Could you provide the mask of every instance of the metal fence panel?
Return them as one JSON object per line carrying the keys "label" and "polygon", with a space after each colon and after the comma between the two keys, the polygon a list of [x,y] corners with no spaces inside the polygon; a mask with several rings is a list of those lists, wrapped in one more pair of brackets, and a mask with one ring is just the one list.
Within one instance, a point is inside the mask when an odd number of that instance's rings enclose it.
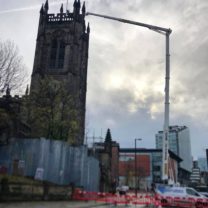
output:
{"label": "metal fence panel", "polygon": [[[65,142],[52,140],[43,138],[39,139],[12,139],[9,145],[4,146],[0,146],[0,166],[5,167],[9,174],[17,174],[34,177],[37,176],[37,169],[41,172],[38,176],[41,180],[47,181],[62,185],[68,185],[72,183],[76,186],[82,186],[85,190],[92,191],[98,191],[99,187],[99,179],[100,173],[98,160],[88,155],[88,151],[86,146],[74,147]],[[21,168],[22,172],[19,172]]]}

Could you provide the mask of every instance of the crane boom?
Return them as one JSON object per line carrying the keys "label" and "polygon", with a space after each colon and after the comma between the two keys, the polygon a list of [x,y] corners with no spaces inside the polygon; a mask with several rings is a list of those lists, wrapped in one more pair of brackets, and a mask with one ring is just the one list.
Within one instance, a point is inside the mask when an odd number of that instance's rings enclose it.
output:
{"label": "crane boom", "polygon": [[166,36],[166,61],[165,80],[165,105],[163,133],[162,152],[162,162],[163,160],[162,169],[162,179],[164,182],[168,181],[168,172],[170,167],[168,165],[168,159],[169,155],[168,151],[169,147],[168,141],[169,135],[169,90],[170,70],[170,62],[169,43],[169,37],[172,31],[170,28],[165,28],[152,25],[133,21],[120,18],[112,17],[110,16],[87,12],[86,15],[91,15],[100,17],[117,21],[124,23],[131,24],[147,28],[153,31],[157,32]]}
{"label": "crane boom", "polygon": [[87,12],[86,15],[91,15],[100,17],[104,18],[118,21],[124,23],[131,24],[143,27],[145,27],[151,30],[158,31],[162,31],[166,33],[170,33],[173,31],[169,28],[165,28],[152,25],[139,22],[128,20],[120,18],[113,17],[105,15],[98,14],[89,12]]}

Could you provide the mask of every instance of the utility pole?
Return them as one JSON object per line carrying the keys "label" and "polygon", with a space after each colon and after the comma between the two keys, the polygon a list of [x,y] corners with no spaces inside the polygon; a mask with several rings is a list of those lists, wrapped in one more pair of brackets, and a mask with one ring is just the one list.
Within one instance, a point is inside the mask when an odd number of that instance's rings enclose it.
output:
{"label": "utility pole", "polygon": [[139,22],[109,16],[88,12],[87,11],[86,15],[91,15],[104,18],[113,20],[121,22],[147,28],[160,34],[165,35],[166,39],[166,56],[165,85],[165,107],[164,118],[163,135],[163,139],[162,158],[162,163],[163,161],[162,170],[162,179],[165,183],[168,179],[168,156],[169,158],[168,151],[168,143],[169,123],[169,90],[170,70],[170,62],[169,43],[169,38],[172,31],[170,28],[165,28]]}

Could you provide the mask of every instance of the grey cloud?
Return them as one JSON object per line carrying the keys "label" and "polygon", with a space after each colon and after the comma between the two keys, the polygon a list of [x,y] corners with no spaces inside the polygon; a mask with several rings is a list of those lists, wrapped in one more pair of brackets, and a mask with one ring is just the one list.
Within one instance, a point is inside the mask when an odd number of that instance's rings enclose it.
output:
{"label": "grey cloud", "polygon": [[[144,16],[144,22],[153,23],[163,26],[168,25],[174,30],[171,36],[171,113],[174,124],[177,124],[183,116],[183,125],[189,124],[194,129],[196,129],[195,124],[192,124],[188,121],[199,122],[201,114],[207,114],[202,107],[208,102],[206,94],[207,86],[206,70],[207,62],[206,56],[207,46],[207,41],[206,37],[207,31],[207,25],[205,21],[207,18],[207,3],[203,0],[200,5],[194,1],[148,1],[144,0],[137,4],[127,3],[122,5],[123,1],[120,2],[120,7],[114,10],[114,14],[121,17],[127,15],[136,20]],[[156,104],[160,110],[156,115],[157,120],[162,119],[163,111],[163,96],[153,93],[154,87],[154,83],[161,78],[164,85],[164,46],[163,37],[138,30],[135,28],[131,29],[128,25],[117,27],[111,30],[105,29],[105,25],[112,23],[105,23],[101,22],[105,31],[105,36],[109,37],[116,36],[117,33],[122,34],[117,40],[113,41],[109,44],[104,41],[101,45],[103,50],[101,53],[104,58],[103,62],[106,68],[104,70],[111,74],[116,68],[123,68],[122,73],[131,74],[133,79],[138,79],[139,84],[141,76],[146,74],[147,78],[147,86],[143,93],[148,94],[143,105],[139,105],[142,112],[147,112],[152,104]],[[119,93],[116,98],[120,101],[122,106],[128,106],[128,102],[123,102],[123,98]],[[133,93],[134,89],[132,87],[132,91],[125,92],[132,94],[131,98],[129,102],[135,102]],[[118,107],[114,102],[111,102],[109,109],[114,109]],[[99,50],[99,42],[94,42],[94,50]],[[149,114],[147,117],[151,128],[152,121]],[[113,93],[109,92],[106,96],[111,97]],[[133,118],[124,111],[130,120]],[[98,70],[104,71],[101,65]],[[114,57],[115,61],[112,63],[112,57]],[[115,59],[120,56],[123,59]],[[123,90],[127,89],[123,84]],[[141,108],[144,106],[148,107],[145,109]],[[96,24],[100,21],[96,19]],[[201,103],[197,104],[197,99]],[[110,8],[108,13],[112,12]],[[139,114],[139,108],[136,112]],[[141,119],[138,116],[138,122]],[[106,34],[110,31],[110,35]],[[101,117],[105,117],[104,113]],[[111,50],[111,53],[106,52]]]}
{"label": "grey cloud", "polygon": [[[162,129],[163,124],[164,102],[165,50],[165,37],[143,28],[90,16],[85,19],[90,22],[91,28],[89,59],[89,68],[87,100],[87,111],[89,123],[89,128],[93,128],[99,133],[101,128],[112,127],[112,134],[124,145],[130,145],[130,139],[140,136],[144,138],[143,145],[154,147],[154,135],[157,131]],[[166,27],[170,27],[174,30],[171,36],[171,82],[170,89],[171,101],[170,110],[171,124],[190,125],[195,156],[203,146],[195,143],[195,138],[207,145],[203,138],[207,137],[207,130],[208,126],[206,106],[208,105],[207,90],[208,79],[207,74],[207,61],[208,27],[207,23],[208,15],[208,2],[204,0],[168,0],[130,0],[86,0],[87,11],[109,15]],[[38,23],[39,7],[35,10],[4,14],[0,15],[1,38],[12,38],[18,45],[27,65],[32,69]],[[44,3],[46,1],[36,0],[24,0],[14,1],[10,0],[3,4],[1,10],[28,7]],[[58,4],[51,8],[51,12],[60,10]],[[73,0],[69,0],[70,10],[72,9]],[[129,106],[133,108],[133,112],[129,112]],[[21,34],[28,32],[26,36]]]}

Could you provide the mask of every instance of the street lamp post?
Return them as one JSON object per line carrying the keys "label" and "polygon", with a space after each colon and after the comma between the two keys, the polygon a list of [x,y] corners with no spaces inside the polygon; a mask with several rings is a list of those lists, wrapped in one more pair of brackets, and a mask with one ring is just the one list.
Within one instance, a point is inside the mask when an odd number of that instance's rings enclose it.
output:
{"label": "street lamp post", "polygon": [[139,138],[135,138],[135,194],[137,197],[137,159],[136,154],[137,150],[136,152],[137,147],[137,145],[136,147],[137,141],[141,141],[143,139]]}

